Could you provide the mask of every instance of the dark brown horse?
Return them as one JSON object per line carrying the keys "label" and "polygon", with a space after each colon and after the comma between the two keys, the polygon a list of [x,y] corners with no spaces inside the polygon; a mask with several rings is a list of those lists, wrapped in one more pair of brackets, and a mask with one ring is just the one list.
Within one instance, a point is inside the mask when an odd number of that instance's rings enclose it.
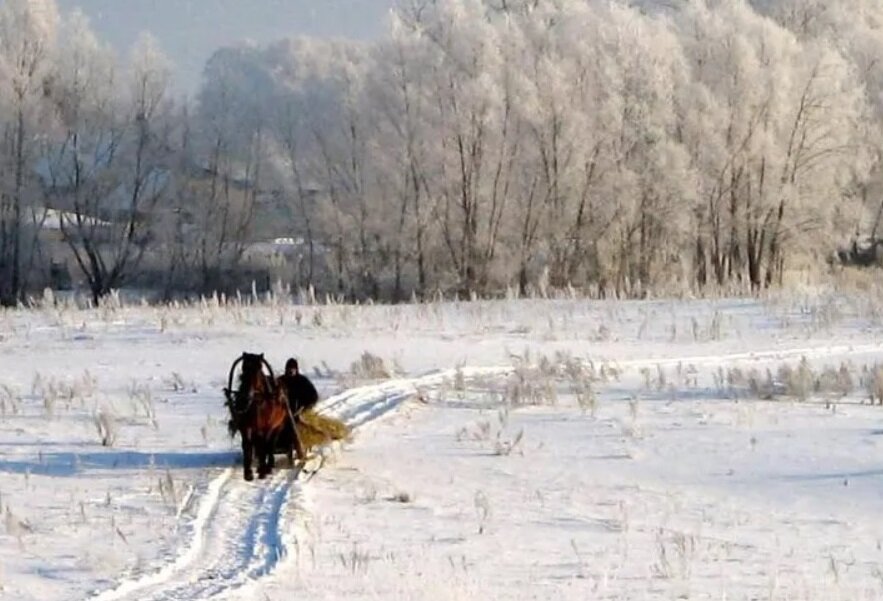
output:
{"label": "dark brown horse", "polygon": [[[286,393],[283,387],[277,385],[272,369],[262,354],[243,353],[231,366],[228,381],[228,386],[225,390],[226,402],[231,414],[229,429],[232,435],[239,431],[242,441],[244,477],[247,481],[253,480],[252,464],[253,456],[257,458],[258,466],[258,477],[262,479],[272,472],[274,464],[273,453],[275,449],[277,437],[291,417],[289,411]],[[235,370],[241,363],[239,385],[235,392],[232,388]],[[269,371],[269,375],[264,373],[264,366]]]}

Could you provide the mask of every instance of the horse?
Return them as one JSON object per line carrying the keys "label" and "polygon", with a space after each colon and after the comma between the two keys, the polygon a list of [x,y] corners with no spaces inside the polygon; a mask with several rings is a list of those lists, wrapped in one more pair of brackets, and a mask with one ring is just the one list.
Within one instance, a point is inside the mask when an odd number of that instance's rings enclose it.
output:
{"label": "horse", "polygon": [[[227,386],[224,390],[231,416],[228,426],[232,437],[238,431],[242,440],[244,475],[246,481],[253,481],[252,462],[254,456],[258,460],[258,478],[263,479],[272,472],[275,462],[273,456],[278,435],[292,418],[289,409],[285,388],[278,385],[272,369],[262,354],[243,353],[231,366]],[[238,390],[233,390],[234,371],[241,362]],[[269,372],[269,376],[264,373],[264,366]]]}

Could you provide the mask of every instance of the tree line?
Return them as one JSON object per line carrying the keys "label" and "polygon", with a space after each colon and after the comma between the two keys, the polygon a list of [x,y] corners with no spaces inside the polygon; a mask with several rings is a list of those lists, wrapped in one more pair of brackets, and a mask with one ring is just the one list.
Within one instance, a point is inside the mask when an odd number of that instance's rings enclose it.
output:
{"label": "tree line", "polygon": [[[481,295],[566,287],[626,296],[731,286],[755,290],[780,284],[789,269],[820,269],[842,236],[876,232],[880,214],[880,127],[883,116],[883,6],[873,0],[685,0],[665,3],[581,0],[404,0],[390,16],[386,35],[370,43],[302,38],[219,49],[207,63],[195,99],[179,99],[169,84],[173,66],[150,36],[138,40],[127,60],[119,60],[77,12],[61,19],[53,0],[6,0],[0,12],[0,300],[12,304],[37,287],[54,256],[68,256],[96,299],[123,285],[144,285],[173,294],[231,290],[256,275],[248,250],[257,242],[285,237],[293,246],[274,273],[288,284],[357,299],[401,300],[438,294]],[[57,240],[46,240],[47,224],[56,224]]]}

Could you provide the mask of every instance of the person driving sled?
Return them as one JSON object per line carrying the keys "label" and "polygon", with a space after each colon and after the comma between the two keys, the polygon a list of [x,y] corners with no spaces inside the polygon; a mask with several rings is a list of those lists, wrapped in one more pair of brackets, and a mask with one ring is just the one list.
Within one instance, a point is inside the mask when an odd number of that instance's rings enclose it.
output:
{"label": "person driving sled", "polygon": [[[312,409],[318,402],[319,396],[315,387],[309,379],[299,372],[299,366],[297,360],[289,357],[285,365],[285,372],[281,379],[286,392],[293,421],[300,422],[300,416],[304,411]],[[282,436],[283,440],[291,440],[299,460],[306,461],[306,454],[294,423],[287,424]]]}
{"label": "person driving sled", "polygon": [[317,403],[319,399],[318,392],[310,380],[305,376],[299,372],[299,365],[297,360],[293,358],[289,358],[286,363],[285,368],[285,381],[286,389],[292,413],[296,416],[306,410],[312,409]]}

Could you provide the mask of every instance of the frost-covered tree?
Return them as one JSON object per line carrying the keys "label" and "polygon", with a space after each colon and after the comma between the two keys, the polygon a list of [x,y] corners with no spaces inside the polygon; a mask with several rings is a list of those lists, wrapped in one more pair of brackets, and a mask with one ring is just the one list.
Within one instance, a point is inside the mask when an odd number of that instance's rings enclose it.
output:
{"label": "frost-covered tree", "polygon": [[[873,2],[861,2],[860,23],[847,30],[847,2],[824,5],[813,0],[695,0],[667,4],[560,0],[417,0],[402,3],[391,19],[389,36],[373,45],[299,39],[225,53],[236,74],[220,87],[214,59],[200,97],[200,112],[233,98],[235,121],[214,130],[222,136],[256,128],[241,123],[260,113],[268,181],[287,203],[291,231],[304,237],[308,251],[296,282],[355,297],[407,298],[411,293],[486,294],[514,285],[521,289],[578,286],[633,296],[671,287],[739,286],[758,288],[778,283],[789,264],[818,261],[855,212],[857,190],[867,189],[880,119],[874,55],[878,17]],[[831,31],[856,32],[848,43]]]}
{"label": "frost-covered tree", "polygon": [[436,2],[415,13],[409,20],[430,51],[427,57],[426,94],[433,100],[426,117],[436,141],[432,157],[437,169],[434,187],[438,196],[440,234],[452,269],[447,271],[453,278],[449,285],[463,293],[484,292],[495,274],[495,262],[498,258],[500,229],[505,212],[505,186],[511,161],[512,114],[507,101],[508,91],[503,76],[503,66],[501,29],[487,17],[486,7],[477,0],[454,0],[449,2]]}
{"label": "frost-covered tree", "polygon": [[0,112],[0,124],[4,128],[1,147],[4,175],[0,190],[0,302],[11,304],[21,300],[25,287],[25,225],[28,212],[32,208],[35,185],[31,166],[35,158],[35,136],[45,109],[45,99],[51,92],[56,35],[59,18],[57,8],[53,0],[8,0],[0,4]]}
{"label": "frost-covered tree", "polygon": [[862,122],[868,117],[862,86],[850,64],[842,55],[823,42],[798,40],[794,34],[757,14],[746,2],[693,3],[679,20],[692,83],[684,97],[682,136],[699,176],[696,212],[696,278],[700,285],[713,278],[718,285],[741,279],[755,288],[781,281],[786,254],[796,248],[811,253],[809,233],[817,243],[837,208],[856,162],[862,160]]}
{"label": "frost-covered tree", "polygon": [[162,270],[165,291],[232,289],[257,274],[245,260],[249,244],[282,236],[295,240],[290,284],[354,298],[405,299],[439,292],[464,296],[575,287],[601,294],[636,295],[717,286],[756,289],[778,284],[790,268],[817,268],[840,235],[863,229],[875,236],[881,217],[883,126],[882,8],[873,0],[689,0],[673,3],[590,0],[404,0],[391,16],[388,36],[372,43],[302,38],[220,49],[209,61],[194,105],[171,106],[168,89],[168,63],[150,40],[141,41],[130,63],[122,66],[77,13],[60,22],[52,0],[13,0],[0,6],[0,118],[4,130],[0,184],[0,292],[5,303],[23,298],[33,248],[40,249],[39,221],[53,210],[59,210],[64,239],[96,298],[148,268]]}
{"label": "frost-covered tree", "polygon": [[432,153],[437,149],[427,116],[432,108],[424,66],[431,50],[421,35],[399,15],[393,15],[389,39],[378,46],[372,65],[367,101],[373,115],[378,148],[384,148],[382,160],[378,162],[378,180],[382,188],[394,202],[389,208],[395,228],[388,233],[393,240],[393,298],[404,298],[408,272],[416,279],[416,289],[422,293],[428,289],[432,276],[431,254],[434,242],[431,221],[436,209],[433,186],[438,182],[432,175],[433,163]]}
{"label": "frost-covered tree", "polygon": [[54,97],[58,125],[44,141],[42,164],[46,204],[58,210],[61,229],[76,262],[87,281],[94,301],[121,285],[137,270],[152,238],[151,223],[160,201],[169,190],[171,180],[167,89],[170,65],[152,38],[143,35],[133,48],[126,75],[119,80],[112,54],[96,40],[83,17],[75,15],[69,22],[61,55]]}
{"label": "frost-covered tree", "polygon": [[193,160],[195,172],[187,176],[187,198],[182,200],[182,209],[190,215],[188,239],[194,247],[196,266],[200,279],[200,288],[207,293],[220,289],[222,277],[239,264],[246,245],[252,237],[256,215],[257,197],[261,185],[267,111],[263,98],[271,84],[260,64],[260,52],[256,48],[244,46],[219,51],[209,61],[205,69],[204,84],[199,93],[193,131],[196,150]]}
{"label": "frost-covered tree", "polygon": [[840,53],[849,63],[855,74],[873,113],[865,122],[865,132],[871,164],[871,175],[866,175],[867,161],[859,161],[853,180],[853,188],[856,198],[864,204],[865,211],[843,210],[835,222],[840,226],[866,232],[876,239],[883,216],[883,179],[880,157],[883,145],[883,63],[880,59],[883,54],[883,4],[872,0],[835,0],[824,2],[817,0],[779,0],[769,1],[756,3],[758,9],[774,18],[804,41],[826,44]]}

